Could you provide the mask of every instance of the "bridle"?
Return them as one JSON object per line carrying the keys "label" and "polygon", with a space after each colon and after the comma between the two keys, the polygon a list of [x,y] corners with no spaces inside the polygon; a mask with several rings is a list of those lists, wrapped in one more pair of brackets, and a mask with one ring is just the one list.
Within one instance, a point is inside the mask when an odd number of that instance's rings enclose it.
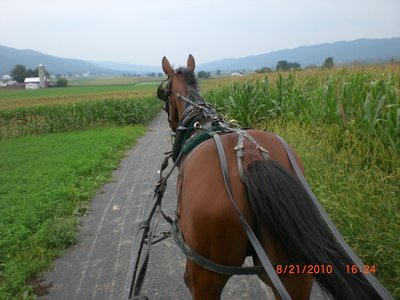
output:
{"label": "bridle", "polygon": [[186,109],[181,118],[183,118],[186,114],[187,109],[191,106],[200,109],[204,109],[207,105],[204,99],[197,90],[196,93],[201,99],[203,103],[197,103],[189,98],[190,96],[187,97],[173,91],[172,86],[173,77],[178,74],[181,74],[182,72],[178,70],[174,70],[173,74],[169,75],[167,79],[163,80],[160,84],[157,89],[157,98],[164,102],[163,110],[167,112],[168,118],[168,122],[171,123],[171,117],[169,112],[170,100],[171,95],[173,95],[177,98],[186,102]]}

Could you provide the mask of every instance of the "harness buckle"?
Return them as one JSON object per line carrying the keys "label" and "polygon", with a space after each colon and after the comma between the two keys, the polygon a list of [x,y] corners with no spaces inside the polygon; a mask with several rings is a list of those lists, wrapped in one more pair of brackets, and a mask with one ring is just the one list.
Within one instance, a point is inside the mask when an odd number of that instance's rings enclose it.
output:
{"label": "harness buckle", "polygon": [[240,150],[244,148],[243,143],[239,144],[238,145],[234,147],[235,152],[236,151]]}

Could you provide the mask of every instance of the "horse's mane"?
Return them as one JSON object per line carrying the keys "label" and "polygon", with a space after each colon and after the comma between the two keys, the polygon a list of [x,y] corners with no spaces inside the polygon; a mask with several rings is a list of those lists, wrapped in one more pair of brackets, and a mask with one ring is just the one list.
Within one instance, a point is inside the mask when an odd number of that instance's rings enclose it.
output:
{"label": "horse's mane", "polygon": [[197,80],[193,71],[188,69],[184,67],[179,67],[181,68],[176,69],[176,73],[184,75],[183,76],[185,81],[188,86],[188,88],[194,89],[194,90],[198,91],[198,87]]}

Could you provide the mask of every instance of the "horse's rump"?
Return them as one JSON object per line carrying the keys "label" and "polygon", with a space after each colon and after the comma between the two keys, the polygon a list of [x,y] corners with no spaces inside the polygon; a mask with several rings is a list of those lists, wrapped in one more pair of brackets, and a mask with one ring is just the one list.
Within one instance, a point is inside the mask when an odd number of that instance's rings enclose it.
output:
{"label": "horse's rump", "polygon": [[[242,265],[246,255],[251,253],[251,248],[246,234],[226,190],[216,146],[214,140],[210,139],[197,146],[188,156],[183,159],[180,170],[178,182],[178,200],[181,229],[187,244],[200,254],[218,263],[236,266]],[[255,228],[255,219],[247,198],[247,188],[240,178],[235,149],[238,143],[238,135],[234,133],[221,134],[221,139],[223,143],[228,164],[232,193],[237,205],[251,227]],[[261,146],[268,150],[272,160],[278,160],[285,168],[290,168],[290,164],[284,154],[283,146],[278,142],[276,137],[272,134],[257,130],[247,130]],[[244,144],[243,165],[245,169],[252,161],[265,160],[260,152],[252,143],[245,139]],[[209,251],[218,244],[222,248],[217,255]],[[204,249],[205,239],[210,245],[209,249]],[[231,257],[225,253],[232,253]],[[276,260],[286,259],[282,257]],[[220,257],[220,253],[225,254]]]}

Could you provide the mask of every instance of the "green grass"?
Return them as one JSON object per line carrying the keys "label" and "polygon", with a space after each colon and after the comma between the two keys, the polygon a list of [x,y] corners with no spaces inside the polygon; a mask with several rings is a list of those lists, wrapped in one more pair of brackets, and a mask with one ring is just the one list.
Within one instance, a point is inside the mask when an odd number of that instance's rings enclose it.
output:
{"label": "green grass", "polygon": [[51,134],[38,137],[24,137],[0,141],[0,237],[0,299],[22,298],[32,293],[29,282],[35,275],[49,267],[51,261],[62,252],[65,247],[75,243],[77,216],[87,212],[87,203],[95,193],[96,189],[109,180],[111,171],[118,166],[118,162],[125,152],[144,131],[142,126],[131,127],[98,129],[69,133]]}

